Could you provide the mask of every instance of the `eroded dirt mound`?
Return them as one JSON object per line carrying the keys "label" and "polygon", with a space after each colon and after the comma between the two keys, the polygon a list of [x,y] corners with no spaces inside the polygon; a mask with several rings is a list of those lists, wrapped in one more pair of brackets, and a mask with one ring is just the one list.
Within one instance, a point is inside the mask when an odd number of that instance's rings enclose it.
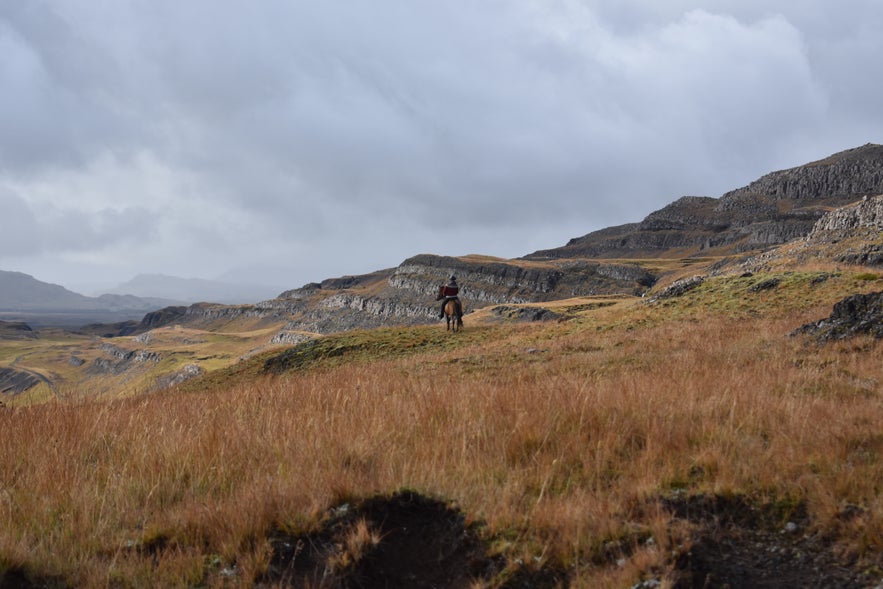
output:
{"label": "eroded dirt mound", "polygon": [[475,580],[499,579],[501,587],[566,587],[564,576],[549,570],[507,570],[503,559],[491,557],[475,526],[468,525],[462,513],[445,503],[410,492],[402,492],[391,496],[373,497],[356,504],[343,504],[331,510],[322,528],[311,534],[292,536],[279,533],[272,538],[273,555],[265,581],[269,584],[299,588],[402,587],[436,589],[468,587]]}
{"label": "eroded dirt mound", "polygon": [[813,532],[804,506],[774,505],[758,506],[742,497],[717,497],[700,496],[676,498],[664,501],[675,517],[687,520],[695,527],[689,551],[681,556],[675,564],[679,577],[673,589],[768,589],[790,587],[829,589],[858,589],[875,586],[880,580],[866,576],[848,557],[838,555],[831,540]]}

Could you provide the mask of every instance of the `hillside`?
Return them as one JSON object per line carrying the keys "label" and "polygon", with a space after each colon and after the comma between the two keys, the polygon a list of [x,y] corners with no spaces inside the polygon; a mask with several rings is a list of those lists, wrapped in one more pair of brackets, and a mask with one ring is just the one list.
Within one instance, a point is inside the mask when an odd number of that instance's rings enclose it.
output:
{"label": "hillside", "polygon": [[[720,277],[742,285],[728,306],[765,289],[773,289],[812,269],[810,287],[798,300],[805,305],[817,305],[822,293],[831,306],[840,298],[874,289],[883,260],[883,199],[881,195],[833,211],[818,221],[808,236],[772,249],[747,255],[667,260],[661,259],[618,263],[586,260],[510,261],[474,256],[459,258],[423,255],[408,259],[398,267],[365,275],[331,279],[282,293],[279,298],[250,305],[200,304],[168,307],[148,313],[140,320],[89,326],[69,332],[30,329],[24,324],[7,324],[0,336],[0,364],[14,384],[6,392],[36,399],[58,394],[58,390],[88,386],[96,394],[133,394],[175,386],[192,379],[199,383],[214,378],[235,379],[232,375],[273,373],[327,358],[348,362],[359,349],[373,358],[381,352],[364,347],[364,341],[334,338],[377,328],[397,329],[438,323],[432,293],[450,272],[457,272],[464,284],[467,332],[457,341],[472,342],[472,327],[526,323],[567,323],[583,314],[614,310],[636,303],[655,303],[677,298]],[[414,351],[426,350],[429,340],[402,336]],[[248,358],[261,358],[261,365],[248,368]],[[397,347],[388,345],[381,354],[396,354]]]}

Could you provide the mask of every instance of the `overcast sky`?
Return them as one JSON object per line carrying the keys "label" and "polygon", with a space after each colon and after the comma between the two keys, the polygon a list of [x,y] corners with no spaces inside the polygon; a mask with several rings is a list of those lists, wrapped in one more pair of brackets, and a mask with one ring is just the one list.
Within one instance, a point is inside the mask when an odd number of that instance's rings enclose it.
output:
{"label": "overcast sky", "polygon": [[719,196],[770,171],[796,166],[866,142],[883,143],[883,4],[878,0],[454,0],[446,2],[419,0],[0,0],[0,269],[20,271],[67,286],[121,282],[143,272],[212,279],[233,271],[248,279],[294,288],[310,281],[392,267],[413,254],[520,256],[608,226],[637,221],[683,195]]}

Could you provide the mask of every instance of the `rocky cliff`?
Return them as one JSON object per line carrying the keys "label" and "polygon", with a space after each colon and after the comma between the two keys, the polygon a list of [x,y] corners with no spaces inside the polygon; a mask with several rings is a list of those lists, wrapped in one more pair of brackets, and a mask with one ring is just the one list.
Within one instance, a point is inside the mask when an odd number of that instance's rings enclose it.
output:
{"label": "rocky cliff", "polygon": [[461,298],[467,311],[492,304],[537,302],[589,295],[641,293],[655,282],[655,275],[634,264],[612,264],[583,260],[558,260],[547,262],[529,262],[478,256],[451,257],[422,254],[405,260],[397,267],[364,275],[335,278],[283,292],[278,298],[250,305],[228,306],[204,303],[185,307],[169,307],[146,315],[139,325],[126,327],[126,334],[139,333],[167,325],[178,324],[204,328],[216,328],[226,323],[244,318],[265,323],[284,322],[285,328],[274,340],[281,342],[301,340],[303,333],[327,333],[392,324],[422,324],[437,321],[437,305],[435,298],[439,285],[445,283],[451,274],[456,274],[461,285]]}
{"label": "rocky cliff", "polygon": [[818,260],[832,261],[845,264],[875,267],[883,267],[883,194],[868,197],[830,212],[819,219],[807,235],[772,250],[748,257],[737,264],[741,270],[755,272]]}
{"label": "rocky cliff", "polygon": [[534,260],[578,257],[601,258],[629,258],[654,257],[674,250],[680,256],[741,252],[777,245],[805,236],[826,212],[866,196],[883,193],[883,145],[868,144],[805,165],[768,174],[744,187],[729,192],[717,199],[709,197],[684,197],[649,215],[641,222],[606,229],[571,240],[563,247],[535,252],[524,258]]}
{"label": "rocky cliff", "polygon": [[812,203],[823,200],[825,204],[836,206],[850,202],[863,195],[883,193],[883,145],[870,144],[840,152],[824,159],[786,170],[769,173],[745,187],[726,193],[720,200],[721,209],[734,208],[741,198],[760,195],[774,201],[791,201],[795,203]]}

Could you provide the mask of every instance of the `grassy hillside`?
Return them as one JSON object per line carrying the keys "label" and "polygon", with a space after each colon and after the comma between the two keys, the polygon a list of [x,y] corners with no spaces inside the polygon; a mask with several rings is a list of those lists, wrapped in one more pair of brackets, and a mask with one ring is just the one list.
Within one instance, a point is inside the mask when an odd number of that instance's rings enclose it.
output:
{"label": "grassy hillside", "polygon": [[[232,362],[266,333],[215,334],[157,330],[155,345],[219,369],[176,389],[111,400],[78,393],[37,405],[8,400],[0,410],[0,584],[90,587],[254,587],[359,586],[382,574],[422,586],[415,574],[434,575],[431,586],[723,587],[727,556],[749,581],[775,571],[782,586],[862,587],[883,581],[883,501],[883,422],[881,341],[858,339],[823,345],[788,334],[801,325],[828,315],[834,302],[851,293],[883,290],[883,279],[865,269],[815,268],[709,279],[683,296],[651,302],[640,298],[580,299],[544,304],[559,313],[561,321],[528,324],[491,317],[489,309],[467,317],[466,331],[452,336],[438,326],[354,331]],[[67,358],[69,341],[4,344],[0,358]]]}

